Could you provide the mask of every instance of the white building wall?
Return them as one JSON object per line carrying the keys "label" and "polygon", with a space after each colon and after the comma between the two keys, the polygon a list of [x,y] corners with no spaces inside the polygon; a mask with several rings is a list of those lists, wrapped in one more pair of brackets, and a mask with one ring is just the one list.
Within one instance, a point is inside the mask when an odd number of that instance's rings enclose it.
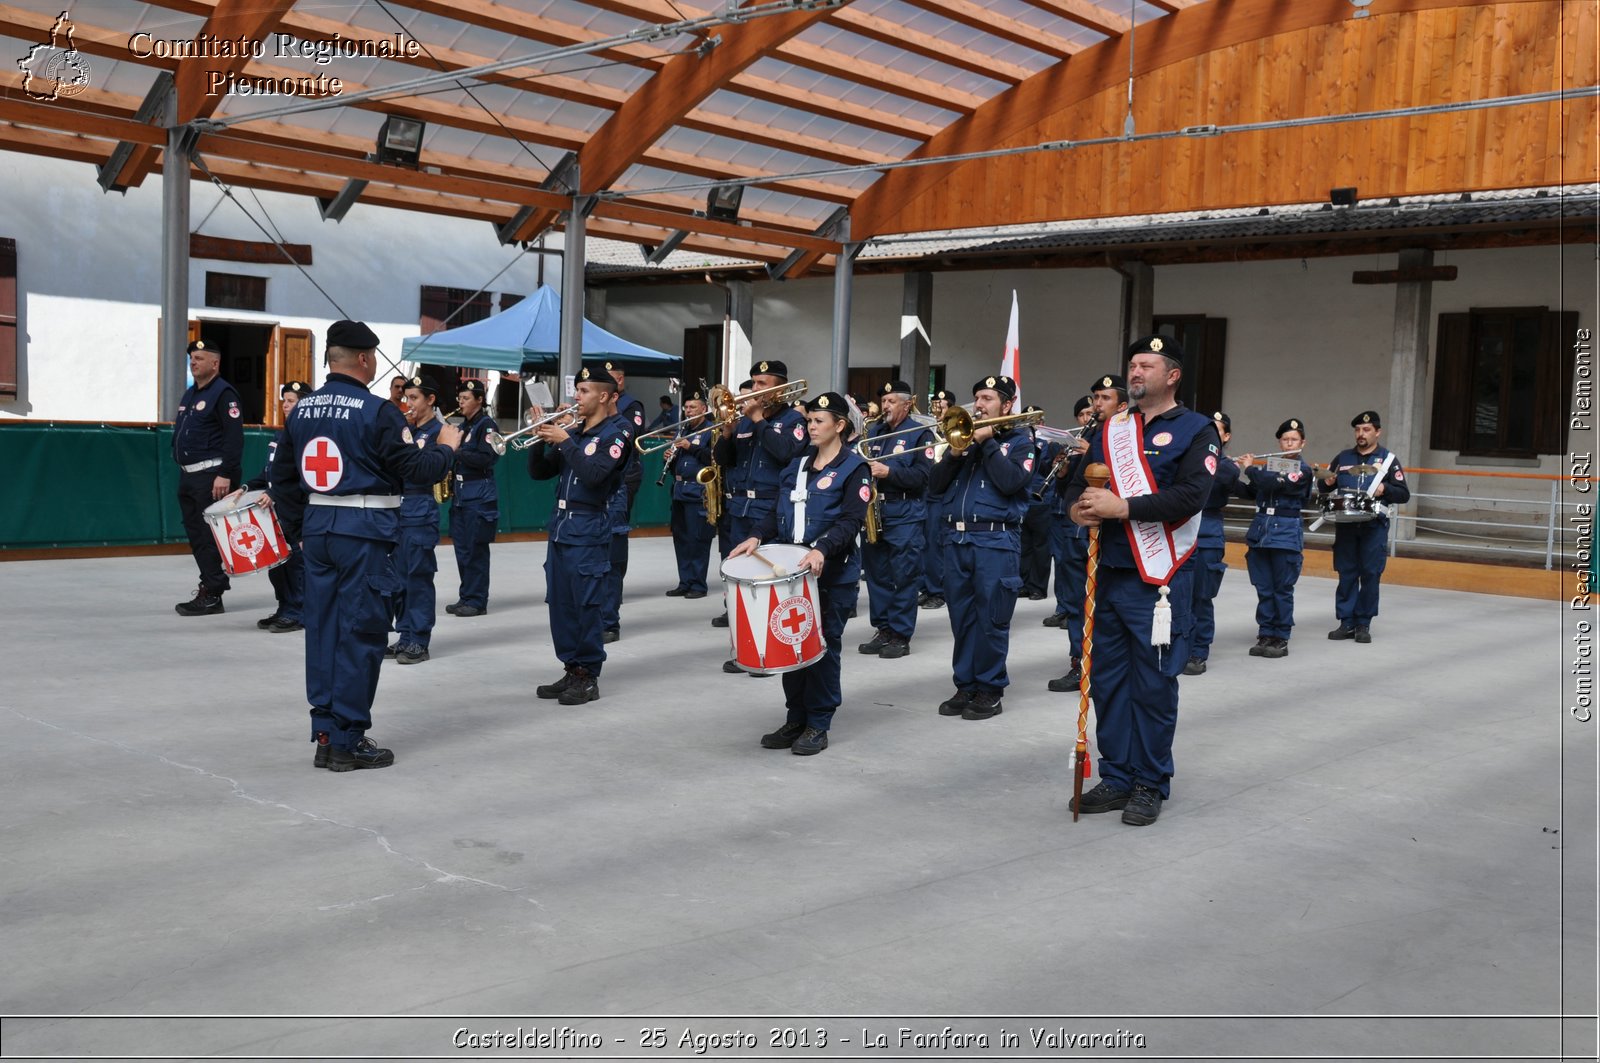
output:
{"label": "white building wall", "polygon": [[[0,403],[0,417],[72,420],[151,421],[158,419],[158,333],[161,275],[161,177],[157,174],[123,196],[102,192],[88,164],[0,151],[0,235],[18,240],[20,394],[16,401]],[[325,328],[344,315],[367,322],[381,338],[384,352],[397,361],[403,338],[418,335],[421,288],[427,284],[478,290],[504,266],[518,260],[488,288],[529,294],[538,282],[538,257],[500,245],[488,223],[356,204],[340,223],[323,222],[311,198],[237,189],[234,197],[270,230],[279,230],[286,242],[312,245],[313,263],[307,270],[342,312],[293,266],[191,259],[191,318],[258,322],[310,329],[314,333],[318,380]],[[255,241],[270,239],[212,184],[199,180],[192,185],[191,228],[205,235]],[[204,307],[206,271],[268,277],[265,313]],[[560,259],[546,255],[546,283],[559,285]],[[373,386],[385,394],[390,371],[386,365]]]}

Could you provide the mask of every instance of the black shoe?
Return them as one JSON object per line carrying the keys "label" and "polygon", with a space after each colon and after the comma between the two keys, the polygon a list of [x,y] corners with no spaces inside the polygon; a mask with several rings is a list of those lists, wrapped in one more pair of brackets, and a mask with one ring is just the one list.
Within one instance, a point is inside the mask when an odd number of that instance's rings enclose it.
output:
{"label": "black shoe", "polygon": [[879,655],[889,643],[890,636],[882,630],[876,632],[871,640],[858,646],[858,653],[869,655]]}
{"label": "black shoe", "polygon": [[1047,685],[1049,690],[1055,692],[1067,692],[1078,691],[1081,687],[1082,675],[1080,658],[1072,658],[1070,671],[1058,679],[1051,679]]}
{"label": "black shoe", "polygon": [[939,609],[945,607],[945,600],[942,596],[936,595],[930,595],[921,603],[920,608],[927,609]]}
{"label": "black shoe", "polygon": [[1154,824],[1160,815],[1162,799],[1159,793],[1154,789],[1136,784],[1123,809],[1122,822],[1127,825],[1140,826]]}
{"label": "black shoe", "polygon": [[325,733],[318,733],[315,740],[315,750],[313,762],[314,768],[323,769],[328,767],[330,759],[330,753],[329,736]]}
{"label": "black shoe", "polygon": [[920,608],[926,604],[930,596],[925,592],[920,592],[915,605]]}
{"label": "black shoe", "polygon": [[616,643],[620,638],[620,629],[613,628],[607,629],[603,632],[602,640],[604,644]]}
{"label": "black shoe", "polygon": [[267,630],[271,633],[289,633],[303,630],[303,625],[300,621],[283,617],[279,617]]}
{"label": "black shoe", "polygon": [[[1130,800],[1131,792],[1115,787],[1103,780],[1077,800],[1075,811],[1081,814],[1098,814],[1125,808]],[[1069,808],[1074,803],[1069,800]]]}
{"label": "black shoe", "polygon": [[737,674],[745,671],[738,663],[736,659],[729,659],[722,664],[722,672],[729,674]]}
{"label": "black shoe", "polygon": [[1369,627],[1357,627],[1354,632],[1354,641],[1360,644],[1370,644],[1372,640]]}
{"label": "black shoe", "polygon": [[782,749],[792,747],[805,729],[803,724],[787,722],[778,729],[761,737],[760,744],[763,748],[772,749]]}
{"label": "black shoe", "polygon": [[392,750],[379,747],[368,738],[364,737],[350,749],[331,749],[327,766],[328,770],[334,772],[342,772],[370,768],[381,768],[393,765],[395,759]]}
{"label": "black shoe", "polygon": [[535,693],[538,698],[549,700],[559,698],[574,682],[572,669],[568,669],[561,679],[554,683],[537,686]]}
{"label": "black shoe", "polygon": [[1266,640],[1266,644],[1262,648],[1260,656],[1267,658],[1279,658],[1286,657],[1289,652],[1287,640],[1274,637]]}
{"label": "black shoe", "polygon": [[729,625],[728,615],[725,613],[711,620],[711,626],[721,628],[727,628]]}
{"label": "black shoe", "polygon": [[457,601],[446,606],[445,608],[447,613],[453,615],[457,614],[462,604],[461,602]]}
{"label": "black shoe", "polygon": [[974,696],[972,692],[962,690],[958,690],[952,698],[939,705],[938,711],[941,716],[960,716],[971,702]]}
{"label": "black shoe", "polygon": [[384,653],[385,659],[394,659],[397,655],[400,645],[399,643],[388,645]]}
{"label": "black shoe", "polygon": [[571,681],[566,689],[559,695],[558,703],[565,706],[580,705],[600,698],[597,679],[582,668],[577,668],[570,674]]}
{"label": "black shoe", "polygon": [[256,625],[258,629],[265,630],[269,629],[279,618],[279,614],[275,612],[274,614],[263,618],[257,621]]}
{"label": "black shoe", "polygon": [[399,665],[411,665],[425,662],[431,659],[430,651],[425,647],[415,644],[410,644],[397,651],[395,659]]}
{"label": "black shoe", "polygon": [[459,606],[454,610],[454,614],[459,617],[473,617],[487,614],[487,607],[480,607],[468,604],[464,604]]}
{"label": "black shoe", "polygon": [[881,659],[896,659],[907,656],[910,652],[908,639],[891,634],[887,643],[879,654]]}
{"label": "black shoe", "polygon": [[188,602],[178,603],[175,607],[175,611],[182,616],[196,616],[220,614],[225,612],[220,594],[215,594],[201,590],[197,593],[195,598]]}
{"label": "black shoe", "polygon": [[1251,656],[1264,656],[1267,647],[1271,641],[1267,636],[1260,636],[1255,644],[1249,649],[1248,654]]}
{"label": "black shoe", "polygon": [[1196,676],[1204,674],[1207,669],[1207,661],[1197,658],[1190,658],[1183,669],[1183,674],[1189,676]]}
{"label": "black shoe", "polygon": [[826,749],[828,745],[828,733],[808,726],[801,735],[792,742],[791,753],[804,756],[814,755]]}
{"label": "black shoe", "polygon": [[703,590],[691,590],[684,593],[683,597],[687,600],[703,599],[707,596],[707,592]]}
{"label": "black shoe", "polygon": [[1040,601],[1045,600],[1047,596],[1047,592],[1043,590],[1037,590],[1027,593],[1027,599],[1031,601]]}
{"label": "black shoe", "polygon": [[983,720],[999,715],[1003,710],[1001,697],[998,693],[986,692],[976,692],[971,698],[961,714],[962,718],[966,720]]}
{"label": "black shoe", "polygon": [[1042,626],[1055,628],[1059,628],[1063,626],[1067,619],[1067,614],[1057,612],[1043,619]]}
{"label": "black shoe", "polygon": [[1356,635],[1356,629],[1352,626],[1346,626],[1341,624],[1341,626],[1329,632],[1327,637],[1331,640],[1339,641],[1353,639]]}
{"label": "black shoe", "polygon": [[685,597],[688,593],[688,589],[682,586],[679,586],[665,592],[665,596],[672,597]]}
{"label": "black shoe", "polygon": [[845,618],[848,619],[856,618],[858,614],[857,609],[853,608],[845,613]]}

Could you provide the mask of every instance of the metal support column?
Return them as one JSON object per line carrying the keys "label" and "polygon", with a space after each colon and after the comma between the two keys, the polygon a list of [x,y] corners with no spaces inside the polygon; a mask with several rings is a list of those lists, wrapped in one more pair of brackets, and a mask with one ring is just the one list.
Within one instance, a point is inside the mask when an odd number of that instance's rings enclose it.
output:
{"label": "metal support column", "polygon": [[[159,357],[159,420],[173,420],[187,384],[187,359],[189,300],[190,161],[188,131],[186,127],[169,127],[162,165],[162,251],[161,338]],[[167,103],[167,122],[176,122],[177,100],[174,92]]]}
{"label": "metal support column", "polygon": [[722,354],[722,380],[732,388],[750,376],[750,369],[753,358],[753,287],[749,281],[731,280],[723,285],[728,293]]}
{"label": "metal support column", "polygon": [[824,388],[812,388],[813,392],[831,390],[841,393],[847,392],[848,379],[853,261],[858,248],[850,242],[850,219],[846,215],[839,223],[834,235],[841,243],[841,250],[836,258],[834,277],[833,323],[830,377]]}
{"label": "metal support column", "polygon": [[[1421,430],[1423,404],[1426,396],[1432,281],[1401,281],[1396,287],[1389,407],[1384,417],[1386,444],[1405,463],[1421,464],[1423,438]],[[1433,252],[1425,248],[1400,251],[1398,267],[1401,271],[1427,269],[1433,265]],[[1416,529],[1413,521],[1400,523],[1395,530],[1396,538],[1415,539]],[[1416,504],[1410,504],[1412,514],[1416,512]]]}
{"label": "metal support column", "polygon": [[[569,399],[564,390],[581,368],[582,352],[582,330],[585,308],[585,266],[586,208],[585,197],[575,194],[565,224],[561,285],[561,319],[559,361],[560,388],[563,401]],[[576,186],[578,175],[575,167],[570,179]]]}
{"label": "metal support column", "polygon": [[[900,377],[911,385],[913,396],[925,401],[932,392],[930,377],[931,343],[932,273],[927,271],[905,273],[903,280],[900,350]],[[919,406],[926,413],[928,408]]]}

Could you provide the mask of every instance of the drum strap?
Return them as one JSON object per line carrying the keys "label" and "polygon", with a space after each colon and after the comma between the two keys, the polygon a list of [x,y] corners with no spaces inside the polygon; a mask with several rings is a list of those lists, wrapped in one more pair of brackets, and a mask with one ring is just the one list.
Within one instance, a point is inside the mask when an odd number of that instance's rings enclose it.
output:
{"label": "drum strap", "polygon": [[793,506],[793,518],[792,541],[797,544],[803,543],[806,529],[807,471],[809,463],[809,454],[800,459],[795,488],[791,495]]}
{"label": "drum strap", "polygon": [[1373,482],[1366,487],[1366,494],[1370,497],[1375,497],[1376,488],[1381,484],[1395,460],[1395,453],[1391,452],[1386,455],[1373,478]]}

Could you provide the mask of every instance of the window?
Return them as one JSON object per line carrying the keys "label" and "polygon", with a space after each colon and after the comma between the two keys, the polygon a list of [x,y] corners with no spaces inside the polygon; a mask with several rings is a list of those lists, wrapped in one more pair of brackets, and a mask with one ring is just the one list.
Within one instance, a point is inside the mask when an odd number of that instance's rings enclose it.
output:
{"label": "window", "polygon": [[486,319],[491,313],[491,293],[463,289],[424,285],[421,289],[420,331],[425,335],[444,329],[454,328]]}
{"label": "window", "polygon": [[1178,400],[1191,409],[1208,415],[1222,409],[1222,401],[1227,323],[1225,318],[1212,318],[1201,315],[1157,315],[1152,318],[1153,333],[1176,339],[1184,353],[1184,364],[1179,386]]}
{"label": "window", "polygon": [[1440,314],[1438,324],[1430,445],[1435,449],[1459,451],[1464,456],[1527,458],[1564,452],[1566,431],[1563,404],[1571,386],[1571,362],[1564,357],[1564,339],[1577,331],[1577,314],[1552,312],[1545,307],[1475,308],[1465,313]]}
{"label": "window", "polygon": [[257,311],[265,311],[267,278],[207,271],[206,276],[205,304],[210,307]]}
{"label": "window", "polygon": [[18,394],[18,379],[19,375],[17,255],[16,242],[10,238],[0,238],[0,397],[15,398]]}

